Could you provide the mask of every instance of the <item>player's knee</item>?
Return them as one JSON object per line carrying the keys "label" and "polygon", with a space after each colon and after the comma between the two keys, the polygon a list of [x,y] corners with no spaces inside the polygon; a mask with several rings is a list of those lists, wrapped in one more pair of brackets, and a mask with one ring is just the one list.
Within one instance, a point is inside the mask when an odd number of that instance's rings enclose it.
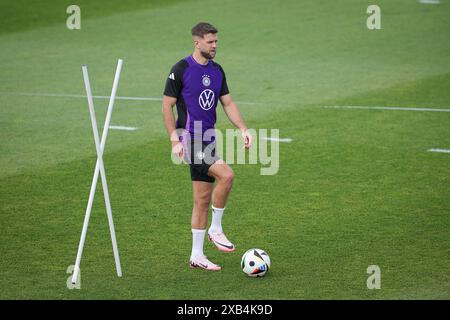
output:
{"label": "player's knee", "polygon": [[234,174],[232,170],[231,169],[227,171],[221,176],[221,181],[227,185],[231,186],[233,182],[234,178]]}

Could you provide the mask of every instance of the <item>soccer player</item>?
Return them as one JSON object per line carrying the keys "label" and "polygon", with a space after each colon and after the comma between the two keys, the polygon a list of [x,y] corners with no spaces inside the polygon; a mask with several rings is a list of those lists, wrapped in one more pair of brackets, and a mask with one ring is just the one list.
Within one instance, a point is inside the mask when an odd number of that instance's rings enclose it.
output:
{"label": "soccer player", "polygon": [[[222,228],[222,218],[229,193],[232,187],[234,176],[232,169],[215,153],[215,139],[214,134],[205,134],[214,130],[216,119],[216,107],[219,99],[229,120],[241,131],[245,148],[251,148],[252,138],[237,107],[229,92],[224,71],[221,66],[213,61],[216,55],[218,39],[218,30],[209,23],[199,23],[191,29],[193,39],[194,53],[182,59],[173,66],[166,81],[162,105],[164,122],[172,144],[172,153],[189,163],[194,199],[191,221],[192,233],[192,248],[189,265],[193,268],[200,268],[208,270],[221,270],[220,266],[209,261],[203,252],[203,247],[208,219],[209,204],[212,204],[212,220],[208,233],[208,238],[220,251],[231,252],[235,250],[235,246],[226,237]],[[176,103],[178,117],[175,123],[173,108]],[[176,129],[182,129],[183,133],[179,135]]]}

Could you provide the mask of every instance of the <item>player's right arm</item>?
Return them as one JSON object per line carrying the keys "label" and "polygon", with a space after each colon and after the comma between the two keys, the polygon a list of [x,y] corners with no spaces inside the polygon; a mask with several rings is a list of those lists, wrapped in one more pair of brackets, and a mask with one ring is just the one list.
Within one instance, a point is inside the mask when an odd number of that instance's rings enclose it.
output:
{"label": "player's right arm", "polygon": [[173,113],[173,108],[177,102],[177,98],[181,95],[181,90],[183,86],[183,73],[187,66],[187,61],[181,60],[172,67],[166,80],[166,84],[164,88],[162,108],[164,123],[166,127],[170,140],[172,144],[172,152],[181,158],[183,157],[183,146],[178,137],[176,130],[176,126],[175,117]]}
{"label": "player's right arm", "polygon": [[176,129],[175,119],[173,111],[173,107],[175,106],[177,99],[173,97],[169,96],[163,95],[162,104],[162,110],[164,123],[169,136],[170,140],[172,144],[172,152],[182,159],[183,155],[183,147],[179,139]]}
{"label": "player's right arm", "polygon": [[179,140],[178,135],[176,131],[176,124],[173,109],[177,101],[177,98],[180,96],[182,88],[182,81],[183,73],[187,66],[187,63],[182,59],[171,68],[168,78],[166,80],[166,82],[162,102],[162,110],[164,123],[168,133],[170,140],[172,144],[172,152],[181,158],[182,158],[184,153],[182,144]]}

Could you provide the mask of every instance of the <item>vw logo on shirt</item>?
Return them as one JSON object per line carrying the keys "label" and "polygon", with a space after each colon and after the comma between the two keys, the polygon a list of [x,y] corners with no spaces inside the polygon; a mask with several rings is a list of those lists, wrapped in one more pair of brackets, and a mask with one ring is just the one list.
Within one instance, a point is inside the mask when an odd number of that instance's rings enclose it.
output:
{"label": "vw logo on shirt", "polygon": [[213,91],[209,89],[206,89],[202,91],[199,97],[199,103],[200,107],[204,110],[208,110],[212,108],[214,104],[215,98],[214,92]]}

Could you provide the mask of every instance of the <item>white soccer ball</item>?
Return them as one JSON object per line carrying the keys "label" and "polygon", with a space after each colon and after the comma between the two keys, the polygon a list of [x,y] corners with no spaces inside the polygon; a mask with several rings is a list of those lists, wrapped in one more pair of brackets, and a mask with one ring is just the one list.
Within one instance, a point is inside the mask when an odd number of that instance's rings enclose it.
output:
{"label": "white soccer ball", "polygon": [[245,252],[242,257],[241,262],[241,267],[244,273],[251,277],[261,277],[265,275],[268,271],[270,267],[271,263],[270,259],[267,253],[263,250],[257,248],[253,248]]}

